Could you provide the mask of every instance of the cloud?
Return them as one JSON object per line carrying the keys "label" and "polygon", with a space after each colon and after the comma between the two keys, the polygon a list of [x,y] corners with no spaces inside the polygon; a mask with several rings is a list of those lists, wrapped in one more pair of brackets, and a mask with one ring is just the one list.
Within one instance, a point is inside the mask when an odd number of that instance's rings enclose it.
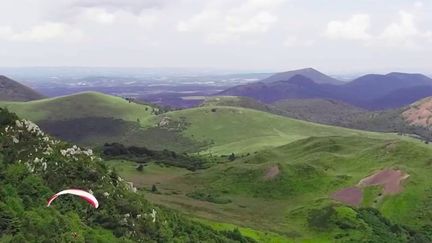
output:
{"label": "cloud", "polygon": [[432,41],[432,31],[420,29],[416,20],[415,15],[406,11],[399,11],[399,20],[389,24],[380,31],[375,34],[371,34],[369,31],[371,24],[369,15],[360,14],[354,15],[348,20],[344,22],[342,21],[332,21],[328,23],[325,33],[326,37],[333,40],[362,40],[365,45],[370,46],[395,47],[401,47],[416,48],[422,45],[426,42]]}
{"label": "cloud", "polygon": [[196,32],[204,34],[208,42],[213,43],[223,43],[234,40],[238,40],[241,35],[250,35],[268,32],[273,24],[277,22],[278,18],[273,12],[277,6],[284,2],[283,0],[247,0],[241,2],[241,4],[233,7],[229,6],[215,7],[214,5],[206,7],[199,13],[185,20],[180,21],[177,26],[177,30],[180,32]]}
{"label": "cloud", "polygon": [[244,19],[238,16],[227,16],[225,20],[227,24],[226,27],[226,31],[234,33],[238,32],[243,33],[262,33],[267,32],[270,26],[277,21],[277,17],[273,15],[268,12],[263,11],[256,14],[250,18]]}
{"label": "cloud", "polygon": [[71,6],[75,7],[92,8],[103,8],[109,10],[122,10],[132,12],[138,14],[144,9],[159,8],[163,7],[168,0],[73,0]]}
{"label": "cloud", "polygon": [[83,18],[85,18],[91,21],[103,24],[111,24],[115,21],[116,17],[115,14],[109,12],[104,9],[98,8],[88,8],[84,10],[82,14]]}
{"label": "cloud", "polygon": [[293,36],[287,37],[283,44],[286,47],[309,47],[313,45],[314,45],[315,41],[313,40],[307,39],[305,40],[297,38],[299,37]]}
{"label": "cloud", "polygon": [[22,31],[15,31],[12,27],[8,26],[0,26],[0,39],[11,41],[26,42],[41,42],[51,40],[56,40],[75,41],[79,40],[83,38],[83,33],[79,30],[75,29],[70,26],[63,23],[44,23],[32,27],[28,30]]}
{"label": "cloud", "polygon": [[414,3],[414,7],[418,8],[422,8],[424,6],[423,2],[419,1],[417,1]]}
{"label": "cloud", "polygon": [[370,25],[370,16],[366,14],[356,14],[346,21],[330,21],[327,26],[325,33],[326,36],[331,39],[337,39],[358,40],[367,40],[371,38],[371,36],[368,32]]}
{"label": "cloud", "polygon": [[385,28],[384,31],[376,38],[379,40],[385,41],[387,44],[399,46],[411,46],[411,47],[415,46],[417,42],[429,39],[432,39],[432,31],[423,31],[418,28],[415,20],[415,16],[412,14],[404,11],[400,11],[399,14],[400,18],[399,22],[392,23]]}

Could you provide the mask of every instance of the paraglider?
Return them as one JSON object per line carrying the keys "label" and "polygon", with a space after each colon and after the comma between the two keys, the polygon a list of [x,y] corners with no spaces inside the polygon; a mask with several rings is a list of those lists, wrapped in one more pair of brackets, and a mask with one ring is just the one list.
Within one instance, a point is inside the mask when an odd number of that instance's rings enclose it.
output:
{"label": "paraglider", "polygon": [[61,195],[68,194],[75,195],[80,197],[84,199],[95,208],[97,208],[99,207],[99,203],[95,197],[91,194],[88,192],[78,189],[67,189],[69,190],[64,190],[59,192],[54,195],[48,200],[47,207],[50,207],[51,203],[58,197]]}

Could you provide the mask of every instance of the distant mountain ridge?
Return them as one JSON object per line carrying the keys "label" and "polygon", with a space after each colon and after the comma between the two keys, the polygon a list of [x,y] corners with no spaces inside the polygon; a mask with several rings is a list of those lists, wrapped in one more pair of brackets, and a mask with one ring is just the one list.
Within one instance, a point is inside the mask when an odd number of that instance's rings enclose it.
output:
{"label": "distant mountain ridge", "polygon": [[32,89],[17,82],[5,76],[0,75],[0,100],[5,101],[28,101],[40,99],[44,98],[45,97]]}
{"label": "distant mountain ridge", "polygon": [[[283,74],[290,73],[290,72],[278,74],[258,82],[232,87],[215,95],[222,96],[244,96],[256,99],[261,102],[272,103],[280,100],[291,99],[307,99],[311,98],[339,100],[352,105],[372,110],[402,107],[411,103],[416,100],[432,95],[432,79],[422,74],[398,73],[395,72],[383,75],[377,74],[370,74],[362,76],[348,83],[336,85],[331,83],[324,83],[321,78],[320,83],[313,79],[300,74],[292,76]],[[287,80],[270,81],[278,79],[273,77],[287,77]],[[397,97],[406,92],[408,96]]]}
{"label": "distant mountain ridge", "polygon": [[288,80],[297,75],[301,75],[310,79],[317,83],[321,84],[325,83],[328,84],[332,84],[339,85],[344,83],[344,82],[324,74],[315,69],[311,68],[303,68],[305,69],[301,69],[290,71],[279,73],[277,73],[269,77],[262,80],[261,82],[266,83],[270,83],[280,81],[284,81]]}

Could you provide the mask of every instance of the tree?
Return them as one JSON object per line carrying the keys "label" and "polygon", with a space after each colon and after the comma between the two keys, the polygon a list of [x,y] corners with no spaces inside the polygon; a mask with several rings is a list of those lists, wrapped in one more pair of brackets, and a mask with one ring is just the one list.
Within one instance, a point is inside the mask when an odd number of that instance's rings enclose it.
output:
{"label": "tree", "polygon": [[159,191],[158,190],[155,184],[153,184],[151,190],[154,194],[155,193]]}
{"label": "tree", "polygon": [[144,168],[143,164],[141,164],[137,166],[136,170],[142,172]]}

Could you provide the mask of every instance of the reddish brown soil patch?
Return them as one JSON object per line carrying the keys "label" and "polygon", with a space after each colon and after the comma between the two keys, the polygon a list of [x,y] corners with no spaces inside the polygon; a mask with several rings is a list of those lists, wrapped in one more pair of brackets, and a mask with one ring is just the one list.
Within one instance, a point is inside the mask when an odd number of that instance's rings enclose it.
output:
{"label": "reddish brown soil patch", "polygon": [[402,191],[402,187],[401,182],[409,176],[402,171],[400,170],[394,170],[388,169],[390,170],[386,170],[380,171],[372,175],[361,180],[358,184],[359,187],[365,187],[375,185],[379,185],[383,186],[383,193],[391,195],[392,194],[396,194]]}
{"label": "reddish brown soil patch", "polygon": [[339,201],[343,203],[355,206],[359,205],[362,201],[363,196],[362,191],[360,188],[354,187],[349,187],[351,188],[346,188],[336,192],[331,195],[331,197],[335,200]]}
{"label": "reddish brown soil patch", "polygon": [[402,113],[403,118],[411,125],[416,125],[426,127],[432,125],[432,98],[429,97],[419,101],[410,106],[407,110]]}
{"label": "reddish brown soil patch", "polygon": [[383,170],[376,173],[363,179],[354,187],[345,188],[334,193],[331,196],[332,199],[339,201],[343,203],[355,206],[359,205],[362,201],[363,195],[362,188],[370,186],[376,186],[378,185],[383,187],[383,195],[391,195],[396,194],[402,191],[403,189],[401,184],[403,180],[409,177],[409,175],[400,170],[386,169],[388,170]]}
{"label": "reddish brown soil patch", "polygon": [[279,165],[275,165],[271,167],[266,170],[264,177],[265,180],[270,180],[274,178],[278,175],[279,175],[280,171],[280,170],[278,166]]}

